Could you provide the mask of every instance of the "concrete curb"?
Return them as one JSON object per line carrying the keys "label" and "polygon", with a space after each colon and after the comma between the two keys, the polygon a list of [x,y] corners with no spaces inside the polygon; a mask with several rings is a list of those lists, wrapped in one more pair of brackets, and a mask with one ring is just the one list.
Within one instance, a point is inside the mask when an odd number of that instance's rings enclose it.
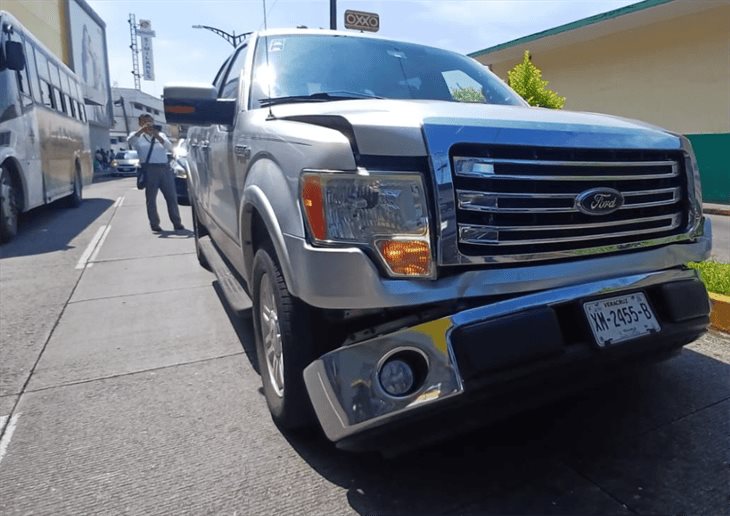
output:
{"label": "concrete curb", "polygon": [[726,208],[703,207],[703,213],[708,214],[726,216],[730,216],[730,207]]}
{"label": "concrete curb", "polygon": [[730,333],[730,296],[727,296],[710,292],[709,294],[712,306],[710,321],[712,327],[717,330]]}

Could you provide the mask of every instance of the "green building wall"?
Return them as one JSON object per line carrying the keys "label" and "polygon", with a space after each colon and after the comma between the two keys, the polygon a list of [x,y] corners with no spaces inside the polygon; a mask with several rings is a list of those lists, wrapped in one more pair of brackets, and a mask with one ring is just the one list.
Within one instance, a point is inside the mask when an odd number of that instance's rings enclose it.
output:
{"label": "green building wall", "polygon": [[730,204],[730,133],[723,134],[703,134],[687,135],[694,149],[698,163],[702,184],[703,202]]}

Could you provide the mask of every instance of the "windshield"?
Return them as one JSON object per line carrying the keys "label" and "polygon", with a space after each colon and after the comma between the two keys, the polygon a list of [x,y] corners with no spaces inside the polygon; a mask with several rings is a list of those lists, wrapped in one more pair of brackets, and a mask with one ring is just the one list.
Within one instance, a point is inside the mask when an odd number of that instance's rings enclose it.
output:
{"label": "windshield", "polygon": [[124,152],[119,152],[115,155],[115,159],[121,160],[122,159],[138,159],[138,156],[136,151],[126,151]]}
{"label": "windshield", "polygon": [[306,101],[305,97],[315,95],[312,100],[329,100],[316,94],[330,93],[330,99],[379,97],[395,99],[413,99],[473,102],[495,104],[523,105],[521,98],[486,68],[472,59],[456,53],[414,44],[358,37],[315,35],[262,36],[257,43],[254,70],[251,107],[257,108],[266,103],[268,98],[296,97],[288,101]]}

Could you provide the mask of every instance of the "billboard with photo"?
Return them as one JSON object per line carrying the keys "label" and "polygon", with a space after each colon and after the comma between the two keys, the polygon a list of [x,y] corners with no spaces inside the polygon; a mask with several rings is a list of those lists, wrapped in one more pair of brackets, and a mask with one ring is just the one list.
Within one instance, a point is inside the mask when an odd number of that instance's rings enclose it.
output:
{"label": "billboard with photo", "polygon": [[94,122],[108,127],[110,123],[110,108],[109,103],[110,95],[106,46],[105,24],[93,12],[83,0],[69,0],[69,31],[72,53],[73,68],[84,84],[84,95],[91,103],[87,103],[87,114],[90,122]]}

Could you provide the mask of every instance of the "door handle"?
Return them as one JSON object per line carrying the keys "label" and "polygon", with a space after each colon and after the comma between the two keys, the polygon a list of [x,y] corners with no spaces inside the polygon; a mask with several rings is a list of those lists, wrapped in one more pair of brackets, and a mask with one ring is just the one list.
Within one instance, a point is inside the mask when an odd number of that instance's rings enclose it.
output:
{"label": "door handle", "polygon": [[234,152],[236,155],[246,159],[249,159],[251,155],[251,150],[249,146],[241,144],[236,144],[234,147]]}

